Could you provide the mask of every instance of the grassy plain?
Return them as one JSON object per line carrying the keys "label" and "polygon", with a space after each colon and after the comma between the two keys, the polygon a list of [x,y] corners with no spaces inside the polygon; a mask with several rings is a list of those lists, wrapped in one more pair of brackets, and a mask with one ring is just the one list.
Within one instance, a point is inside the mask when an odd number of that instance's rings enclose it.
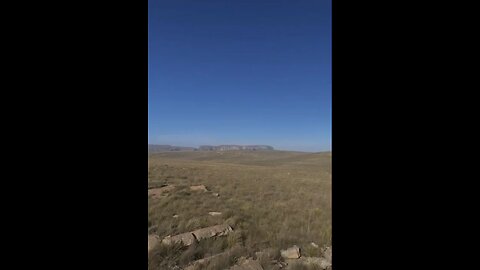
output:
{"label": "grassy plain", "polygon": [[[175,189],[158,198],[149,197],[148,213],[149,234],[156,234],[161,238],[171,235],[192,231],[199,228],[227,223],[234,229],[233,233],[227,236],[203,240],[193,246],[188,247],[160,245],[149,254],[149,270],[168,269],[176,265],[183,267],[193,261],[220,253],[226,250],[234,250],[233,255],[207,267],[209,269],[225,269],[232,265],[239,256],[255,256],[255,252],[269,248],[278,256],[279,250],[295,245],[301,247],[303,255],[318,256],[320,250],[311,246],[312,241],[320,246],[331,245],[331,153],[312,153],[281,151],[194,151],[190,152],[166,152],[149,154],[148,181],[149,188],[160,187],[167,184],[174,185]],[[191,185],[205,185],[209,191],[205,192],[191,191]],[[222,212],[222,215],[212,216],[208,212]],[[264,269],[270,268],[267,262],[263,262]],[[218,193],[218,197],[213,194]]]}

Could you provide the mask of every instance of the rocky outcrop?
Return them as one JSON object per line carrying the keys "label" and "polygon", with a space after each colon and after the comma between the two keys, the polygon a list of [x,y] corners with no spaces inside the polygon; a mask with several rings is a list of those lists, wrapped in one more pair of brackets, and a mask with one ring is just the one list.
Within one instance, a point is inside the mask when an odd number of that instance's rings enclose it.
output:
{"label": "rocky outcrop", "polygon": [[192,245],[195,241],[198,241],[216,236],[223,236],[233,231],[233,229],[228,225],[222,224],[219,225],[203,228],[191,232],[183,233],[178,235],[165,237],[162,241],[162,243],[169,245],[173,243],[181,243],[186,246]]}
{"label": "rocky outcrop", "polygon": [[185,233],[173,236],[169,236],[165,237],[162,241],[162,243],[168,245],[176,243],[182,243],[183,245],[188,246],[194,243],[196,240],[195,236],[190,232],[186,233]]}
{"label": "rocky outcrop", "polygon": [[220,224],[222,225],[218,225],[200,229],[196,230],[192,232],[198,240],[201,240],[206,238],[210,238],[216,236],[223,236],[228,234],[234,230],[230,227],[231,226],[224,224]]}

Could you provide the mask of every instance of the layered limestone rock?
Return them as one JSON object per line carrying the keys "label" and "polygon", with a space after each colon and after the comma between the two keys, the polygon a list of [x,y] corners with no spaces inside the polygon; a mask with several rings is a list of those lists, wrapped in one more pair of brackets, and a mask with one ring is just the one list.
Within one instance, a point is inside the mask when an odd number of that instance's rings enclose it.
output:
{"label": "layered limestone rock", "polygon": [[203,228],[190,232],[180,234],[173,236],[168,236],[163,239],[162,243],[169,245],[173,243],[181,243],[186,246],[192,245],[195,241],[198,241],[216,236],[223,236],[233,231],[233,230],[229,225],[221,224],[222,225],[217,225],[209,227]]}

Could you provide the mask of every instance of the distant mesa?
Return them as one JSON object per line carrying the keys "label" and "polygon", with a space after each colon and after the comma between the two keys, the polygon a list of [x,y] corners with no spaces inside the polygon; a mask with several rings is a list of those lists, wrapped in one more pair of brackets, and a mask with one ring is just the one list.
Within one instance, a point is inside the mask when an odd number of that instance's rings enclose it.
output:
{"label": "distant mesa", "polygon": [[207,145],[203,145],[197,148],[191,147],[187,147],[167,145],[160,145],[148,144],[148,152],[151,153],[156,152],[179,151],[229,151],[242,150],[257,151],[274,150],[273,146],[263,145],[221,145],[215,146]]}
{"label": "distant mesa", "polygon": [[243,150],[249,150],[253,151],[260,150],[273,150],[275,149],[271,146],[265,145],[225,145],[214,146],[204,145],[199,147],[199,150],[206,151],[222,151]]}

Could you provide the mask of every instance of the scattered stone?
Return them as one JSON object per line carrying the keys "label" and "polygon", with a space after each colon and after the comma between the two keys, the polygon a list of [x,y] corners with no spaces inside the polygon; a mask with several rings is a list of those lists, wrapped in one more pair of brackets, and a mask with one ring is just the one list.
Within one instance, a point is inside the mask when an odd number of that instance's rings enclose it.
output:
{"label": "scattered stone", "polygon": [[160,238],[157,235],[151,234],[149,235],[148,236],[148,252],[149,252],[160,242]]}
{"label": "scattered stone", "polygon": [[285,250],[281,250],[281,256],[286,259],[298,259],[300,256],[300,249],[295,244],[294,246]]}
{"label": "scattered stone", "polygon": [[208,191],[204,185],[193,185],[195,186],[190,186],[190,190],[195,191],[201,191],[206,192]]}
{"label": "scattered stone", "polygon": [[311,241],[311,246],[315,247],[313,248],[318,248],[319,247],[316,243],[312,242]]}
{"label": "scattered stone", "polygon": [[219,197],[219,193],[213,193],[213,196],[218,197]]}
{"label": "scattered stone", "polygon": [[173,218],[178,218],[179,216],[180,215],[177,214],[173,215]]}
{"label": "scattered stone", "polygon": [[214,216],[220,215],[223,213],[221,212],[209,212],[209,215]]}
{"label": "scattered stone", "polygon": [[321,257],[302,257],[298,259],[292,260],[287,259],[288,264],[289,264],[288,268],[295,269],[297,268],[296,265],[300,264],[304,265],[308,269],[314,268],[315,269],[319,269],[328,270],[332,269],[332,249],[329,245],[329,247],[326,247],[322,248],[322,252],[323,256]]}

